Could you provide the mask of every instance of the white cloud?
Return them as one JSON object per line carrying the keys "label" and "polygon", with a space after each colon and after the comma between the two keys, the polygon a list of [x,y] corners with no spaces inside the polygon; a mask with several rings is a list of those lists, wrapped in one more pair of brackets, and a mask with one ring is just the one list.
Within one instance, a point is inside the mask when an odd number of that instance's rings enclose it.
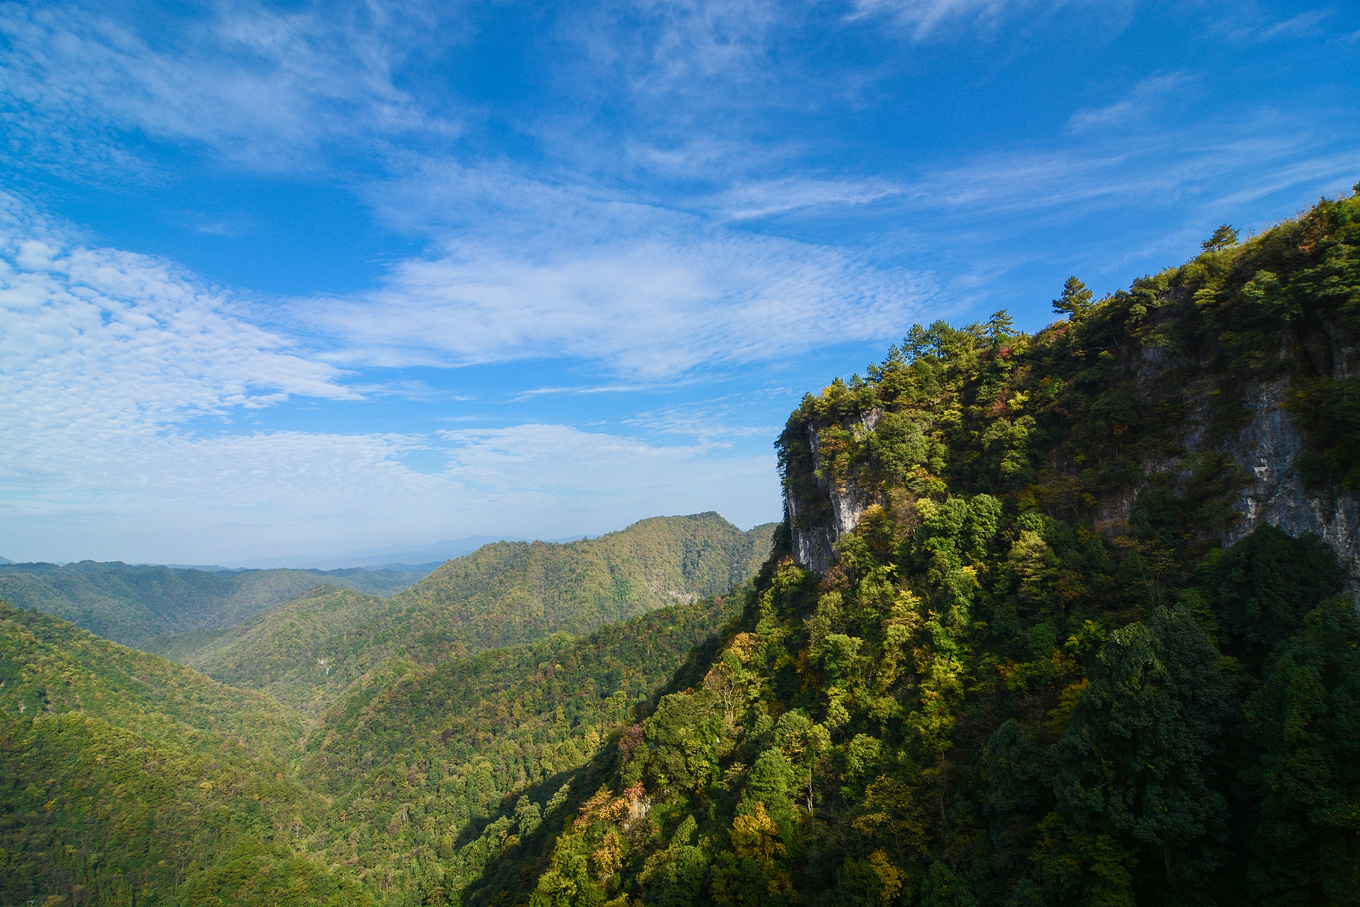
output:
{"label": "white cloud", "polygon": [[1278,22],[1264,28],[1259,32],[1258,40],[1269,40],[1279,37],[1298,37],[1318,34],[1321,30],[1320,26],[1327,20],[1335,15],[1335,9],[1316,9],[1303,12],[1289,19]]}
{"label": "white cloud", "polygon": [[531,507],[548,506],[557,511],[552,518],[567,531],[573,513],[584,514],[613,510],[621,502],[639,518],[649,514],[709,509],[704,502],[731,500],[739,512],[728,517],[739,523],[768,519],[778,500],[778,480],[772,455],[716,457],[709,443],[658,446],[633,438],[552,424],[527,424],[505,428],[442,431],[439,438],[450,446],[448,477],[459,482],[470,496],[489,506]]}
{"label": "white cloud", "polygon": [[832,343],[898,338],[935,296],[929,281],[909,273],[877,270],[843,251],[777,238],[717,232],[706,235],[658,236],[562,248],[517,248],[500,243],[458,243],[436,258],[403,262],[392,271],[382,289],[357,296],[298,302],[295,316],[347,341],[336,361],[385,365],[457,365],[536,358],[587,358],[618,374],[663,381],[707,365],[783,358]]}
{"label": "white cloud", "polygon": [[1307,186],[1325,190],[1354,169],[1352,151],[1319,152],[1318,148],[1335,147],[1338,138],[1309,131],[1307,124],[1271,113],[1243,122],[1218,121],[1188,129],[1151,130],[1109,141],[1091,142],[1076,148],[1020,149],[984,155],[932,173],[904,187],[908,205],[972,217],[982,210],[990,217],[1022,215],[1033,218],[1051,216],[1068,222],[1102,209],[1140,207],[1223,198],[1229,186],[1235,197],[1255,197],[1290,186]]}
{"label": "white cloud", "polygon": [[[740,439],[772,439],[777,437],[783,427],[777,424],[753,424],[752,418],[756,411],[753,398],[765,396],[759,392],[743,394],[688,403],[640,413],[626,420],[628,424],[638,426],[652,432],[697,439],[701,442],[718,446],[728,446]],[[783,396],[794,396],[785,390]],[[759,415],[768,414],[767,409]]]}
{"label": "white cloud", "polygon": [[[838,248],[728,228],[710,218],[618,199],[588,188],[529,179],[509,171],[444,164],[426,164],[409,176],[373,190],[374,207],[404,230],[442,237],[428,256],[395,263],[376,290],[343,296],[296,300],[289,306],[294,322],[344,340],[335,361],[354,364],[450,366],[540,358],[585,359],[632,382],[672,381],[702,367],[783,358],[833,343],[897,339],[928,306],[936,318],[942,305],[930,277],[898,267],[885,268]],[[814,184],[795,202],[805,205],[858,202],[889,190],[877,184]]]}
{"label": "white cloud", "polygon": [[785,178],[736,185],[714,199],[713,207],[736,220],[752,219],[786,212],[815,209],[830,209],[866,205],[901,195],[904,190],[900,185],[881,179],[812,179]]}
{"label": "white cloud", "polygon": [[964,19],[982,22],[999,18],[1008,8],[1027,4],[1022,0],[855,0],[856,16],[888,15],[911,28],[916,39],[924,38],[942,24],[951,20]]}
{"label": "white cloud", "polygon": [[200,563],[488,532],[550,537],[607,531],[655,513],[718,509],[735,520],[751,523],[777,516],[778,488],[772,456],[735,455],[705,441],[665,445],[551,423],[425,433],[254,431],[243,416],[301,397],[353,402],[359,394],[335,367],[319,361],[291,339],[248,322],[242,301],[157,258],[79,244],[9,196],[0,196],[0,497],[0,550],[13,559],[83,557]]}
{"label": "white cloud", "polygon": [[116,132],[140,132],[161,140],[199,142],[230,158],[265,169],[306,168],[323,142],[340,137],[369,141],[411,129],[444,134],[457,128],[449,121],[429,116],[393,81],[392,68],[400,56],[387,32],[410,32],[406,18],[356,6],[296,9],[282,12],[251,2],[215,4],[201,23],[180,22],[163,16],[149,29],[71,5],[0,5],[0,34],[8,46],[0,71],[0,113],[11,134],[9,157],[71,173],[92,167],[125,177],[125,169],[141,167]]}

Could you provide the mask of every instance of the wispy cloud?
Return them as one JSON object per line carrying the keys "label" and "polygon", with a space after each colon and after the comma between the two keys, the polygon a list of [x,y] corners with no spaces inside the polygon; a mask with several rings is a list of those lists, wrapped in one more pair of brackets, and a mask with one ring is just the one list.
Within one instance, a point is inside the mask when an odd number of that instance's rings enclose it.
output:
{"label": "wispy cloud", "polygon": [[1050,13],[1067,6],[1092,6],[1122,10],[1131,7],[1133,0],[853,0],[853,18],[880,16],[888,17],[907,29],[914,40],[924,40],[949,26],[970,27],[991,31],[997,29],[1005,19],[1038,12]]}
{"label": "wispy cloud", "polygon": [[1175,72],[1148,77],[1138,82],[1123,99],[1103,107],[1078,110],[1069,120],[1069,130],[1082,131],[1097,128],[1122,127],[1143,119],[1154,112],[1169,99],[1193,81],[1193,77],[1185,72]]}
{"label": "wispy cloud", "polygon": [[1267,194],[1290,185],[1325,185],[1354,170],[1354,152],[1345,151],[1317,153],[1314,149],[1327,143],[1308,133],[1306,124],[1272,114],[1249,122],[1215,122],[1213,130],[1176,128],[1146,131],[1076,148],[1024,149],[981,155],[958,166],[935,171],[906,187],[912,206],[969,211],[984,207],[992,213],[1040,216],[1051,210],[1061,217],[1078,217],[1110,206],[1162,205],[1189,198],[1222,198],[1230,185],[1235,193],[1256,191],[1242,186],[1243,179]]}
{"label": "wispy cloud", "polygon": [[539,397],[556,396],[587,396],[603,394],[629,394],[647,391],[654,391],[662,387],[673,387],[682,386],[685,382],[671,382],[663,385],[655,383],[641,384],[617,384],[570,386],[546,386],[525,390],[514,395],[513,400],[517,402]]}
{"label": "wispy cloud", "polygon": [[683,404],[640,413],[625,420],[626,424],[655,433],[694,439],[703,444],[727,446],[740,439],[768,439],[776,437],[780,429],[778,425],[752,422],[753,401],[751,393],[739,397],[719,397],[695,403]]}
{"label": "wispy cloud", "polygon": [[1256,34],[1259,40],[1266,41],[1281,37],[1296,37],[1316,34],[1327,20],[1335,17],[1335,10],[1323,8],[1303,12],[1288,19],[1265,26]]}
{"label": "wispy cloud", "polygon": [[710,207],[738,221],[795,211],[836,209],[866,205],[900,195],[905,191],[902,186],[883,179],[841,179],[786,178],[735,185],[712,200]]}
{"label": "wispy cloud", "polygon": [[69,4],[0,6],[0,32],[8,46],[0,74],[0,95],[8,99],[2,111],[17,161],[57,168],[122,166],[133,153],[118,134],[140,134],[161,140],[197,143],[233,160],[266,169],[305,169],[324,142],[341,136],[369,141],[413,130],[448,133],[458,128],[450,120],[431,117],[393,82],[392,65],[397,56],[385,32],[407,30],[405,19],[354,6],[278,10],[251,2],[215,4],[207,18],[197,22],[158,21],[170,34],[151,35],[127,22]]}
{"label": "wispy cloud", "polygon": [[952,20],[967,20],[975,23],[992,24],[1005,13],[1018,7],[1029,5],[1025,0],[854,0],[855,16],[887,15],[908,27],[917,39],[924,38],[941,25]]}
{"label": "wispy cloud", "polygon": [[336,361],[384,365],[458,365],[537,358],[586,359],[615,374],[662,382],[706,365],[767,360],[838,342],[895,339],[936,295],[928,278],[906,272],[877,269],[845,252],[777,238],[696,231],[699,235],[659,236],[581,246],[516,249],[501,244],[461,243],[434,259],[404,262],[393,270],[380,290],[348,297],[296,302],[294,316],[346,341]]}

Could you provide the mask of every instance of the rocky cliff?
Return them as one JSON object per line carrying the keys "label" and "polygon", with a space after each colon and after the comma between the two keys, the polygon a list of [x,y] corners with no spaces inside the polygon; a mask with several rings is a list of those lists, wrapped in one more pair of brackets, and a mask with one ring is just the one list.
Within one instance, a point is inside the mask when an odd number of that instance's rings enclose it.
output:
{"label": "rocky cliff", "polygon": [[[1354,197],[1321,204],[1307,214],[1239,245],[1210,248],[1193,260],[1083,308],[1033,336],[1014,333],[1002,312],[984,326],[918,328],[864,379],[835,383],[795,411],[780,442],[786,516],[795,563],[823,572],[835,562],[837,541],[855,530],[872,508],[937,492],[947,477],[950,487],[1007,498],[1012,508],[1033,509],[1096,531],[1110,541],[1149,538],[1158,519],[1160,536],[1228,546],[1267,523],[1295,536],[1311,533],[1323,539],[1345,566],[1352,591],[1360,589],[1360,281],[1360,205]],[[1171,497],[1153,506],[1153,487],[1168,491]],[[1168,527],[1170,507],[1184,525]],[[932,459],[930,443],[948,455]]]}
{"label": "rocky cliff", "polygon": [[[814,464],[808,479],[816,486],[822,507],[808,507],[790,489],[790,482],[785,482],[784,501],[795,563],[823,572],[834,562],[835,545],[841,536],[853,531],[868,508],[879,500],[881,493],[849,478],[836,478],[820,459],[820,430],[826,427],[811,423],[804,428],[805,439]],[[872,409],[858,415],[852,424],[852,430],[859,439],[872,431],[882,415],[882,410]]]}

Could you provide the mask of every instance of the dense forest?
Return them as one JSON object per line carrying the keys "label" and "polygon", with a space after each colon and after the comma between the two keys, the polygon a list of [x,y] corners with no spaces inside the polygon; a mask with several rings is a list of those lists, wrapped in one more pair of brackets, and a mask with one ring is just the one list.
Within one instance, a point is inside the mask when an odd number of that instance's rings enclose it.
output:
{"label": "dense forest", "polygon": [[923,905],[1346,904],[1360,901],[1360,623],[1355,602],[1360,476],[1360,196],[1331,200],[1243,242],[1225,226],[1189,261],[1099,300],[1074,277],[1053,302],[1059,321],[1029,336],[1001,312],[982,325],[914,327],[880,364],[804,398],[777,442],[787,510],[783,524],[743,534],[713,515],[648,522],[579,547],[499,544],[452,563],[390,600],[322,587],[184,655],[248,692],[29,611],[0,611],[0,874],[5,902],[67,904],[683,905],[688,904]]}
{"label": "dense forest", "polygon": [[1098,301],[1074,278],[1053,305],[1063,319],[1031,337],[1015,331],[1003,312],[981,325],[916,327],[878,366],[805,399],[778,441],[789,513],[775,553],[701,682],[663,697],[648,718],[622,729],[603,760],[605,781],[559,830],[551,851],[506,894],[535,905],[626,903],[1021,905],[1173,903],[1353,903],[1360,899],[1360,628],[1345,566],[1319,537],[1248,525],[1236,504],[1257,478],[1236,461],[1265,388],[1281,388],[1290,428],[1304,437],[1293,466],[1324,512],[1346,515],[1359,474],[1360,380],[1354,367],[1360,319],[1360,197],[1321,203],[1301,217],[1241,243],[1228,227],[1216,232],[1196,259]]}
{"label": "dense forest", "polygon": [[[773,525],[742,532],[715,514],[647,519],[619,533],[565,544],[500,543],[451,562],[408,592],[385,599],[324,584],[226,629],[179,634],[181,658],[239,686],[229,687],[180,665],[103,640],[40,612],[0,605],[0,753],[7,779],[0,783],[0,903],[84,903],[300,904],[422,901],[432,889],[456,891],[481,878],[483,865],[508,845],[504,812],[541,786],[556,784],[533,808],[556,816],[576,772],[619,724],[652,699],[701,644],[738,613],[740,598],[713,596],[749,578],[767,557]],[[149,605],[128,595],[132,609]]]}
{"label": "dense forest", "polygon": [[[0,904],[28,903],[123,904],[158,902],[239,847],[250,849],[289,837],[291,828],[323,813],[324,803],[294,780],[289,759],[304,731],[304,722],[258,694],[225,687],[187,668],[103,640],[58,619],[0,604]],[[299,854],[299,869],[325,871]]]}

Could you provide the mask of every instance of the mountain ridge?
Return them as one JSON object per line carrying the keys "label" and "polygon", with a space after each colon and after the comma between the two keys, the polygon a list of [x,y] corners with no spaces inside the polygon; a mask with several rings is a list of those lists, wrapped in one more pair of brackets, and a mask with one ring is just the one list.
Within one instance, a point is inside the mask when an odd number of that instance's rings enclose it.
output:
{"label": "mountain ridge", "polygon": [[[565,542],[496,542],[447,563],[404,592],[387,599],[323,588],[257,617],[183,657],[188,664],[227,682],[264,689],[297,707],[313,711],[323,707],[347,685],[393,656],[428,665],[450,656],[530,642],[559,631],[578,636],[657,607],[727,592],[754,572],[767,555],[773,524],[743,532],[714,512],[687,516],[651,518],[594,539]],[[275,656],[288,652],[286,665]]]}

